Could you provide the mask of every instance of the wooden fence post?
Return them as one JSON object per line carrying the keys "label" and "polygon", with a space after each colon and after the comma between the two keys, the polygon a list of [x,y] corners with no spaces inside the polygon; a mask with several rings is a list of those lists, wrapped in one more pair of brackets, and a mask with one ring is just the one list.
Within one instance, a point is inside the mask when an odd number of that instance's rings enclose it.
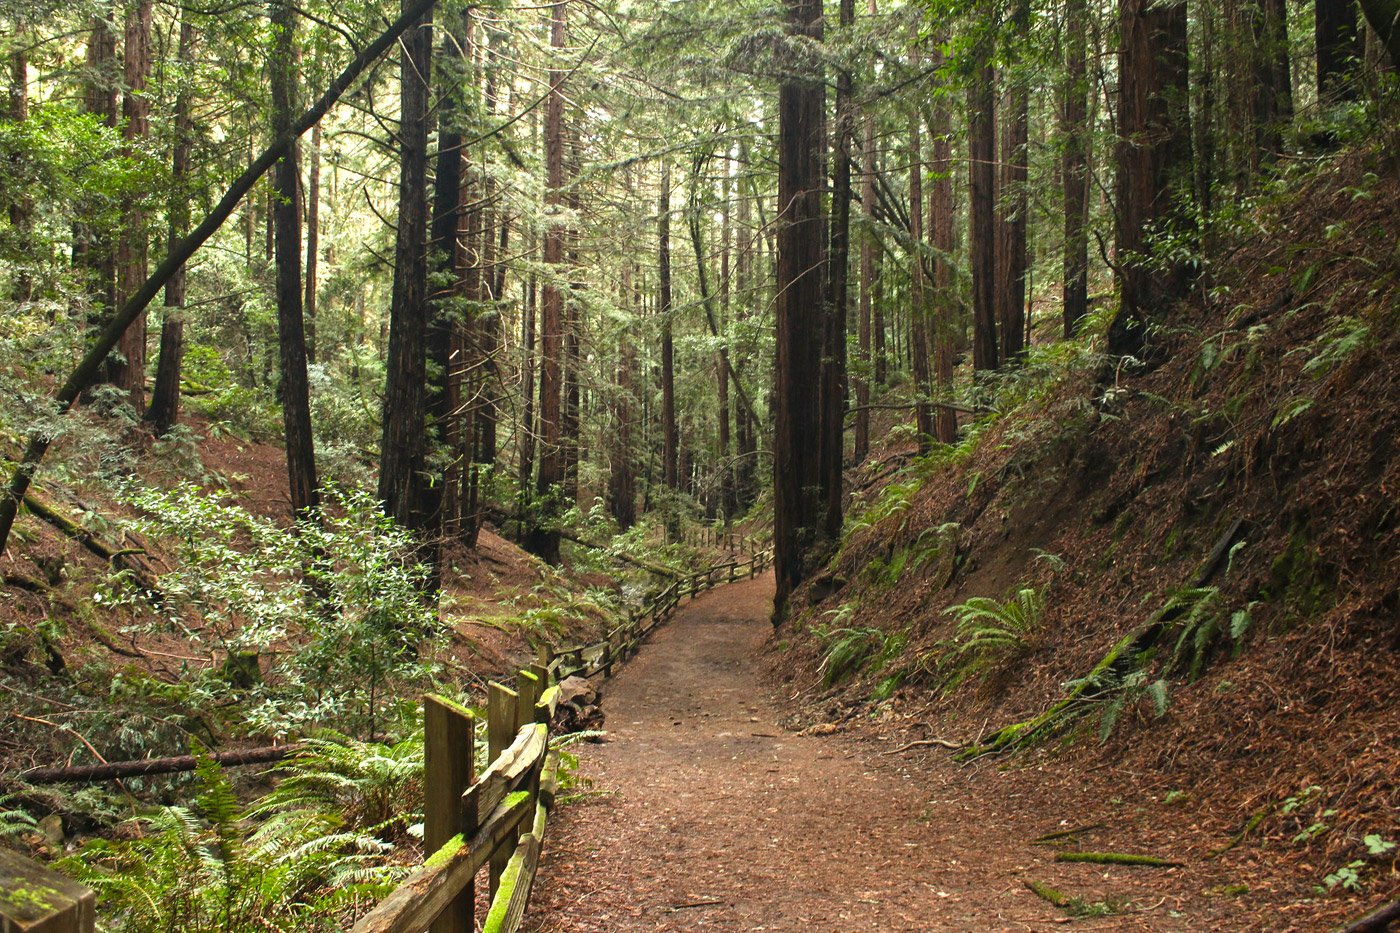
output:
{"label": "wooden fence post", "polygon": [[[478,818],[473,801],[470,807],[464,805],[463,795],[474,779],[474,719],[469,710],[439,696],[427,695],[424,700],[425,759],[424,770],[424,844],[426,853],[430,856],[459,834],[469,840],[476,831]],[[431,926],[431,933],[472,933],[474,926],[475,884],[468,884]]]}
{"label": "wooden fence post", "polygon": [[[495,761],[505,749],[511,745],[514,739],[519,719],[518,710],[518,694],[503,685],[493,682],[488,685],[488,713],[487,722],[488,760]],[[494,898],[499,885],[501,875],[509,861],[511,851],[504,846],[492,855],[489,864],[489,897]]]}

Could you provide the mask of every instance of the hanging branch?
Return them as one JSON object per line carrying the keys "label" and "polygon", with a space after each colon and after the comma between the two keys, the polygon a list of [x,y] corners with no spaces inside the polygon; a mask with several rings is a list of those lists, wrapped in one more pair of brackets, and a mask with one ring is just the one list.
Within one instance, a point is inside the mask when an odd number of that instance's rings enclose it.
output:
{"label": "hanging branch", "polygon": [[[113,315],[53,399],[58,414],[66,413],[94,377],[124,333],[174,275],[213,234],[218,231],[256,182],[282,157],[295,141],[317,123],[361,74],[432,8],[437,0],[417,0],[373,42],[363,49],[332,82],[323,95],[286,130],[277,136],[232,184],[215,207],[191,233],[177,243],[131,298]],[[43,431],[31,432],[23,455],[13,472],[6,495],[0,498],[0,552],[4,551],[20,504],[54,437]]]}

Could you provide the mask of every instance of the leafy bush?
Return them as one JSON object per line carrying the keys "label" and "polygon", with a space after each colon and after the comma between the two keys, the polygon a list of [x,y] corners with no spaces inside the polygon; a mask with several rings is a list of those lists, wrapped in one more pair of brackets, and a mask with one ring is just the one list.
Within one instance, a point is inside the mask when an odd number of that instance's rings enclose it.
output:
{"label": "leafy bush", "polygon": [[[157,580],[164,607],[164,628],[218,647],[229,661],[222,670],[208,670],[193,676],[216,679],[221,687],[244,692],[246,727],[262,734],[282,735],[309,724],[366,727],[369,734],[404,685],[424,682],[431,673],[433,645],[442,632],[433,609],[420,598],[428,570],[412,560],[412,537],[385,516],[377,500],[366,491],[327,490],[325,508],[288,529],[257,517],[224,498],[184,484],[168,492],[144,488],[132,489],[125,498],[148,516],[132,524],[140,533],[166,541],[175,566]],[[124,575],[117,573],[105,598],[116,603],[144,599]],[[251,665],[266,658],[267,675]]]}

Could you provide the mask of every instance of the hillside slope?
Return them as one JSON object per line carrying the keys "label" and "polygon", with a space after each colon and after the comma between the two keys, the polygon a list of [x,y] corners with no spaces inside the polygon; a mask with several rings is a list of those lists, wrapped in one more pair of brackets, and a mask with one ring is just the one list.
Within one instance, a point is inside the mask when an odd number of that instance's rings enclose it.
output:
{"label": "hillside slope", "polygon": [[846,539],[828,568],[798,595],[792,624],[778,633],[776,669],[807,702],[797,719],[849,722],[866,715],[896,743],[934,735],[963,742],[970,782],[1010,768],[1042,814],[1114,825],[1113,841],[1134,852],[1168,846],[1167,855],[1201,867],[1185,883],[1214,878],[1222,896],[1241,896],[1260,915],[1312,928],[1397,896],[1396,844],[1400,839],[1400,598],[1400,470],[1395,447],[1400,428],[1400,186],[1392,169],[1352,154],[1218,228],[1200,296],[1156,335],[1153,360],[1118,362],[1098,355],[1094,340],[1036,350],[1023,373],[1000,387],[995,414],[978,421],[962,444],[918,459],[888,455],[859,466]]}

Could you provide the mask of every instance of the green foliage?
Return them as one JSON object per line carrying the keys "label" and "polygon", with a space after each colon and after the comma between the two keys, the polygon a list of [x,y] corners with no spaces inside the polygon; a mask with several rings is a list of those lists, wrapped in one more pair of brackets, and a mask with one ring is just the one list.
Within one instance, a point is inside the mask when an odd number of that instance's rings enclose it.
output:
{"label": "green foliage", "polygon": [[15,797],[11,795],[0,795],[0,839],[14,837],[34,829],[38,825],[32,816],[20,807],[11,808],[10,804],[15,801]]}
{"label": "green foliage", "polygon": [[[252,732],[280,735],[298,731],[305,725],[375,726],[403,687],[426,682],[432,670],[433,643],[442,634],[433,610],[420,598],[427,569],[414,562],[411,536],[384,515],[378,502],[369,492],[328,489],[326,507],[289,530],[257,517],[224,498],[184,485],[167,492],[138,487],[128,491],[127,500],[147,516],[131,525],[145,535],[164,541],[175,566],[158,578],[165,609],[160,628],[219,646],[228,658],[263,657],[271,667],[267,677],[232,666],[189,674],[197,690],[229,689],[244,701],[244,726]],[[143,599],[127,576],[117,572],[103,601],[133,604]]]}
{"label": "green foliage", "polygon": [[968,679],[1001,669],[1029,652],[1035,635],[1040,627],[1045,605],[1043,591],[1033,587],[1021,587],[1003,601],[988,597],[973,597],[962,603],[953,605],[943,611],[956,621],[955,637],[944,646],[948,652],[939,663],[945,672],[944,688],[951,690]]}
{"label": "green foliage", "polygon": [[[266,804],[248,810],[240,806],[225,774],[209,758],[200,755],[193,806],[163,806],[133,821],[132,831],[113,839],[96,839],[55,865],[98,891],[100,909],[107,923],[130,933],[178,930],[225,930],[237,933],[267,930],[327,930],[340,928],[339,917],[354,900],[381,898],[405,872],[388,861],[393,844],[347,827],[341,811],[309,805],[314,795],[285,795],[281,805]],[[341,797],[354,805],[353,794]]]}
{"label": "green foliage", "polygon": [[[903,652],[907,639],[907,634],[900,632],[887,633],[874,627],[854,627],[846,624],[858,610],[857,604],[851,603],[826,613],[831,619],[830,625],[814,627],[814,632],[823,644],[823,659],[818,669],[822,676],[824,686],[828,687],[854,676],[873,664],[878,671]],[[885,688],[890,692],[899,685],[896,681]]]}

